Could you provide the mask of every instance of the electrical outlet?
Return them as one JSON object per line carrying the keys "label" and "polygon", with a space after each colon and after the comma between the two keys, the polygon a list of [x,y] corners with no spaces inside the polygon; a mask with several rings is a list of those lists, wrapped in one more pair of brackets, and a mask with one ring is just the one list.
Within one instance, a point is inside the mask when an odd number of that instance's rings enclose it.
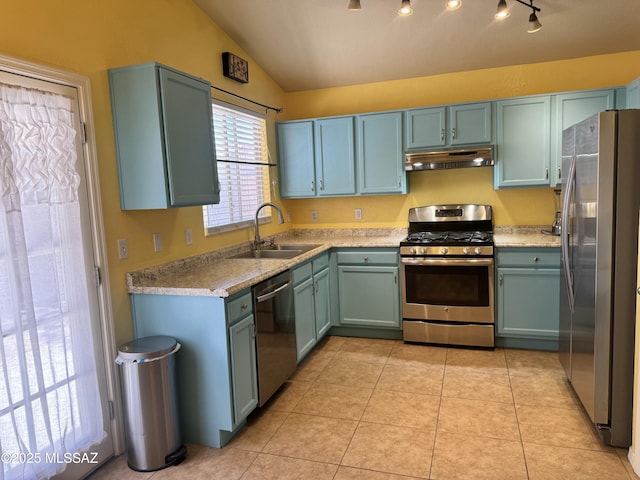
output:
{"label": "electrical outlet", "polygon": [[318,220],[318,211],[316,210],[311,210],[311,221],[313,222],[317,222]]}
{"label": "electrical outlet", "polygon": [[187,228],[186,230],[185,228],[185,241],[186,245],[192,245],[193,241],[192,236],[192,230],[191,228]]}
{"label": "electrical outlet", "polygon": [[362,220],[362,209],[360,208],[356,208],[355,211],[355,219],[358,220]]}
{"label": "electrical outlet", "polygon": [[162,236],[160,233],[154,233],[153,235],[154,249],[155,252],[159,252],[163,249],[163,245]]}
{"label": "electrical outlet", "polygon": [[118,239],[117,241],[118,251],[118,255],[120,260],[127,259],[128,257],[128,247],[127,240],[125,239]]}

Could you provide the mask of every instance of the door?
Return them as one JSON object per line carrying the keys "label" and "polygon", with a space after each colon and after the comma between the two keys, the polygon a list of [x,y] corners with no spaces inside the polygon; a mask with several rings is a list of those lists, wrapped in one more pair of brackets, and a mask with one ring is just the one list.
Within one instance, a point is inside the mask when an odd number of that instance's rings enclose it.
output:
{"label": "door", "polygon": [[255,329],[253,315],[249,315],[230,327],[229,332],[232,383],[233,387],[234,426],[239,425],[255,408],[258,402],[258,388],[256,360]]}
{"label": "door", "polygon": [[10,455],[9,462],[3,457],[1,476],[6,479],[51,476],[58,478],[81,478],[113,455],[101,325],[103,292],[95,270],[102,252],[96,252],[98,226],[94,225],[82,139],[77,89],[0,71],[0,131],[2,135],[2,190],[5,194],[0,201],[0,364],[0,439],[3,455]]}
{"label": "door", "polygon": [[355,177],[355,156],[354,133],[354,117],[341,117],[337,118],[322,119],[315,121],[316,155],[316,179],[318,183],[316,187],[318,195],[322,196],[341,195],[354,195],[356,190]]}
{"label": "door", "polygon": [[289,198],[312,197],[316,195],[314,164],[314,148],[313,121],[303,121],[301,122],[279,123],[277,127],[279,160],[280,192],[282,198]]}

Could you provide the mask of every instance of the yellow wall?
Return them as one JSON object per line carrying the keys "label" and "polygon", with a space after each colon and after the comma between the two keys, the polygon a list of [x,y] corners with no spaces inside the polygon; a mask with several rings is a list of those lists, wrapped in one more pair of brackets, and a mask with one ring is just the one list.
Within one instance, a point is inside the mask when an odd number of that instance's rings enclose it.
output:
{"label": "yellow wall", "polygon": [[[27,2],[4,2],[0,30],[0,53],[88,76],[91,83],[101,190],[117,343],[121,344],[132,339],[132,326],[129,302],[125,281],[125,272],[208,251],[251,239],[251,230],[205,237],[203,233],[201,208],[197,207],[162,211],[120,211],[119,194],[107,72],[112,67],[156,61],[208,80],[214,85],[268,105],[282,106],[284,102],[283,92],[262,69],[197,7],[189,0],[112,0],[106,1],[66,0],[59,1],[36,0]],[[249,84],[240,84],[222,76],[221,54],[225,51],[231,51],[249,60]],[[119,238],[128,238],[129,260],[118,260],[116,245]],[[154,254],[152,236],[155,231],[163,235],[164,251]],[[188,227],[193,229],[193,246],[185,246],[184,230]],[[263,228],[266,235],[287,228],[274,223]],[[275,113],[269,113],[269,132],[271,139],[275,139],[274,123]],[[234,102],[231,96],[214,93],[214,97]],[[275,142],[270,148],[275,151]]]}
{"label": "yellow wall", "polygon": [[[279,120],[390,109],[623,84],[640,75],[640,52],[636,52],[530,66],[486,70],[341,88],[285,94],[257,64],[189,0],[113,0],[106,2],[33,0],[28,2],[5,2],[1,16],[0,53],[85,75],[91,82],[100,179],[117,343],[128,341],[132,336],[131,315],[125,281],[125,272],[223,247],[252,238],[251,229],[207,237],[202,234],[201,209],[196,207],[164,211],[122,212],[120,208],[107,73],[108,68],[152,61],[156,61],[207,79],[217,86],[270,105],[286,107],[284,115],[268,115],[268,132],[271,152],[276,152],[274,121]],[[404,226],[407,207],[423,204],[454,201],[490,203],[495,206],[497,224],[551,223],[554,206],[551,188],[493,192],[490,167],[446,172],[417,172],[410,175],[411,195],[370,198],[276,201],[284,204],[293,223],[266,225],[263,232],[267,235],[295,226],[307,226],[311,206],[319,211],[320,222],[308,226]],[[239,84],[222,76],[220,54],[224,51],[231,51],[249,60],[250,83]],[[122,238],[129,239],[129,260],[117,260],[116,240]],[[164,236],[164,251],[154,254],[152,236],[157,231]],[[193,246],[185,246],[183,230],[188,227],[193,229]],[[352,221],[355,207],[363,209],[364,219],[360,222]],[[234,100],[229,97],[214,93],[219,99]]]}

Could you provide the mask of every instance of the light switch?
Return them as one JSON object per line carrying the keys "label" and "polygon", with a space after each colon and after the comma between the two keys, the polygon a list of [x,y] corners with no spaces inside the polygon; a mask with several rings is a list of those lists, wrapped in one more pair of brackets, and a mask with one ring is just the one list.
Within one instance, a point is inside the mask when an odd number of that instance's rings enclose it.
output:
{"label": "light switch", "polygon": [[191,228],[187,228],[186,230],[185,228],[185,241],[186,245],[192,245],[193,240],[192,237],[192,230]]}
{"label": "light switch", "polygon": [[125,239],[119,239],[117,240],[118,252],[118,256],[120,260],[127,259],[128,257],[128,247],[127,240]]}

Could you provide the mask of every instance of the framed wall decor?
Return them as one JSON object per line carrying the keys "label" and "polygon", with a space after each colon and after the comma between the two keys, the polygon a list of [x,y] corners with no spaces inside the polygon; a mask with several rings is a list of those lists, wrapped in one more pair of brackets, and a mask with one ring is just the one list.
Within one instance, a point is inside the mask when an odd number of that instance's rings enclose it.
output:
{"label": "framed wall decor", "polygon": [[249,79],[248,74],[248,62],[245,60],[229,52],[222,52],[223,71],[223,75],[227,77],[242,83],[248,83]]}

